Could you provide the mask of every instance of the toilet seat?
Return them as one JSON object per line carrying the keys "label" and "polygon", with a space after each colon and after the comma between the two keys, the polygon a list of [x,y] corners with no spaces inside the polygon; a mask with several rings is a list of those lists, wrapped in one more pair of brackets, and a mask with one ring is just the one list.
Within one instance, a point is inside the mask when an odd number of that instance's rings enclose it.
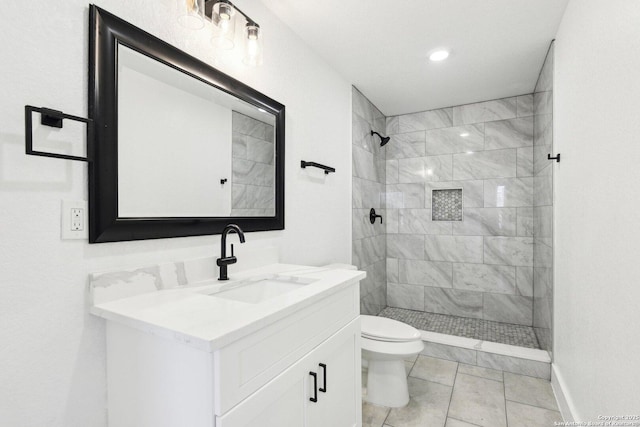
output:
{"label": "toilet seat", "polygon": [[361,349],[367,358],[380,359],[391,359],[408,357],[415,354],[419,353],[423,350],[424,345],[422,340],[416,340],[404,342],[397,342],[373,340],[366,337],[361,337]]}
{"label": "toilet seat", "polygon": [[399,343],[405,343],[420,340],[421,336],[420,332],[416,329],[404,323],[391,319],[377,316],[361,315],[361,337],[376,341]]}

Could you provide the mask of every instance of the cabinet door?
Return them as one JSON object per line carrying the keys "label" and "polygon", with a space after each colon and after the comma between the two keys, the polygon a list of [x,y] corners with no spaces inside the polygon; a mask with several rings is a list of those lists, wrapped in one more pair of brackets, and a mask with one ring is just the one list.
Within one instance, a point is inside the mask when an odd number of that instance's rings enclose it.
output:
{"label": "cabinet door", "polygon": [[[360,328],[359,319],[356,319],[329,338],[288,369],[223,415],[216,418],[216,427],[348,427],[360,425],[361,414],[360,363]],[[316,373],[317,380],[315,385],[310,372]],[[326,393],[315,389],[314,384],[318,389],[326,385]],[[326,365],[326,372],[319,368],[320,362]],[[317,402],[309,401],[317,393]]]}
{"label": "cabinet door", "polygon": [[[331,338],[332,344],[323,348],[319,348],[314,354],[315,363],[309,369],[317,374],[317,402],[312,402],[308,399],[304,399],[307,407],[305,427],[351,427],[361,425],[361,380],[360,331],[359,320],[355,320],[344,329],[342,335],[338,334]],[[307,389],[312,397],[314,393],[313,377],[309,376],[307,382]]]}
{"label": "cabinet door", "polygon": [[294,366],[288,370],[222,416],[216,418],[216,427],[304,427],[304,388],[305,382],[300,370]]}

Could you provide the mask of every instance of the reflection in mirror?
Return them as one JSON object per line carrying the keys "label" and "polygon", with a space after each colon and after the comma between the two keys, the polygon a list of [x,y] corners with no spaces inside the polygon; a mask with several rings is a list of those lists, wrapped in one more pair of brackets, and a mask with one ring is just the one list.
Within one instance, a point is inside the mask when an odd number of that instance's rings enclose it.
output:
{"label": "reflection in mirror", "polygon": [[232,118],[232,177],[233,181],[232,190],[231,216],[275,216],[275,168],[274,164],[275,154],[274,135],[274,125],[244,114],[238,111],[232,111]]}
{"label": "reflection in mirror", "polygon": [[118,216],[122,218],[265,216],[275,216],[275,116],[166,64],[119,44],[118,49],[117,103],[118,107]]}

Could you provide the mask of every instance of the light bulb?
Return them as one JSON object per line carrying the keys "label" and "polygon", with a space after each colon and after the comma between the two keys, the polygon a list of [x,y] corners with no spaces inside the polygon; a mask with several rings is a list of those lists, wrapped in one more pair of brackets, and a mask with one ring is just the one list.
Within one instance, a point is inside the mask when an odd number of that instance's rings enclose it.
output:
{"label": "light bulb", "polygon": [[213,5],[212,21],[214,25],[213,30],[213,34],[210,42],[217,48],[226,50],[233,49],[235,45],[235,10],[232,5],[224,2],[218,2]]}
{"label": "light bulb", "polygon": [[252,22],[248,22],[245,27],[245,55],[243,61],[246,65],[253,66],[257,66],[262,64],[262,43],[263,39],[260,27],[256,24]]}

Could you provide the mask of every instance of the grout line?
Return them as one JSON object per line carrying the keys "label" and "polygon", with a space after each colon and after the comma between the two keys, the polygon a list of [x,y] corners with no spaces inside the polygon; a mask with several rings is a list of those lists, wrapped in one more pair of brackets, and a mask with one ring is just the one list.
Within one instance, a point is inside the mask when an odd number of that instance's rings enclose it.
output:
{"label": "grout line", "polygon": [[[387,424],[386,422],[389,417],[391,412],[394,409],[389,407],[386,415],[380,427],[385,426],[383,425]],[[392,425],[391,427],[393,427]]]}
{"label": "grout line", "polygon": [[455,387],[456,384],[459,371],[460,362],[457,362],[456,368],[456,372],[454,376],[454,383],[451,389],[451,392],[449,401],[445,417],[445,425],[446,423],[446,419],[448,418],[449,412],[451,405],[452,400]]}
{"label": "grout line", "polygon": [[[477,375],[470,373],[466,372],[464,373],[460,373],[463,375],[474,376],[472,377],[480,378],[496,382],[504,383],[504,377],[502,381]],[[488,369],[492,369],[492,368],[487,368],[475,365],[471,365],[461,362],[459,362],[457,363],[462,364],[470,366],[474,366],[478,368]],[[495,369],[493,369],[493,370],[497,370]],[[502,373],[504,372],[502,371],[501,371]]]}
{"label": "grout line", "polygon": [[560,413],[559,409],[551,409],[535,405],[528,403],[526,403],[510,399],[506,399],[506,395],[505,397],[505,400],[510,402],[519,404],[527,406],[534,408],[541,409],[553,412],[557,412]]}
{"label": "grout line", "polygon": [[[507,371],[503,371],[503,377],[504,379],[504,374],[508,374],[526,377],[548,382],[550,383],[550,380],[546,380],[546,379],[529,375],[525,374],[518,373]],[[539,362],[535,361],[533,362],[542,363],[548,363],[546,362]],[[523,359],[526,360],[528,359]],[[488,368],[491,369],[493,368]]]}
{"label": "grout line", "polygon": [[506,394],[506,384],[504,381],[504,370],[503,372],[503,393],[505,413],[505,425],[508,427],[509,427],[507,410],[507,406],[506,401],[507,403]]}
{"label": "grout line", "polygon": [[451,417],[446,417],[448,418],[465,423],[473,426],[482,427],[482,426],[466,421]]}

